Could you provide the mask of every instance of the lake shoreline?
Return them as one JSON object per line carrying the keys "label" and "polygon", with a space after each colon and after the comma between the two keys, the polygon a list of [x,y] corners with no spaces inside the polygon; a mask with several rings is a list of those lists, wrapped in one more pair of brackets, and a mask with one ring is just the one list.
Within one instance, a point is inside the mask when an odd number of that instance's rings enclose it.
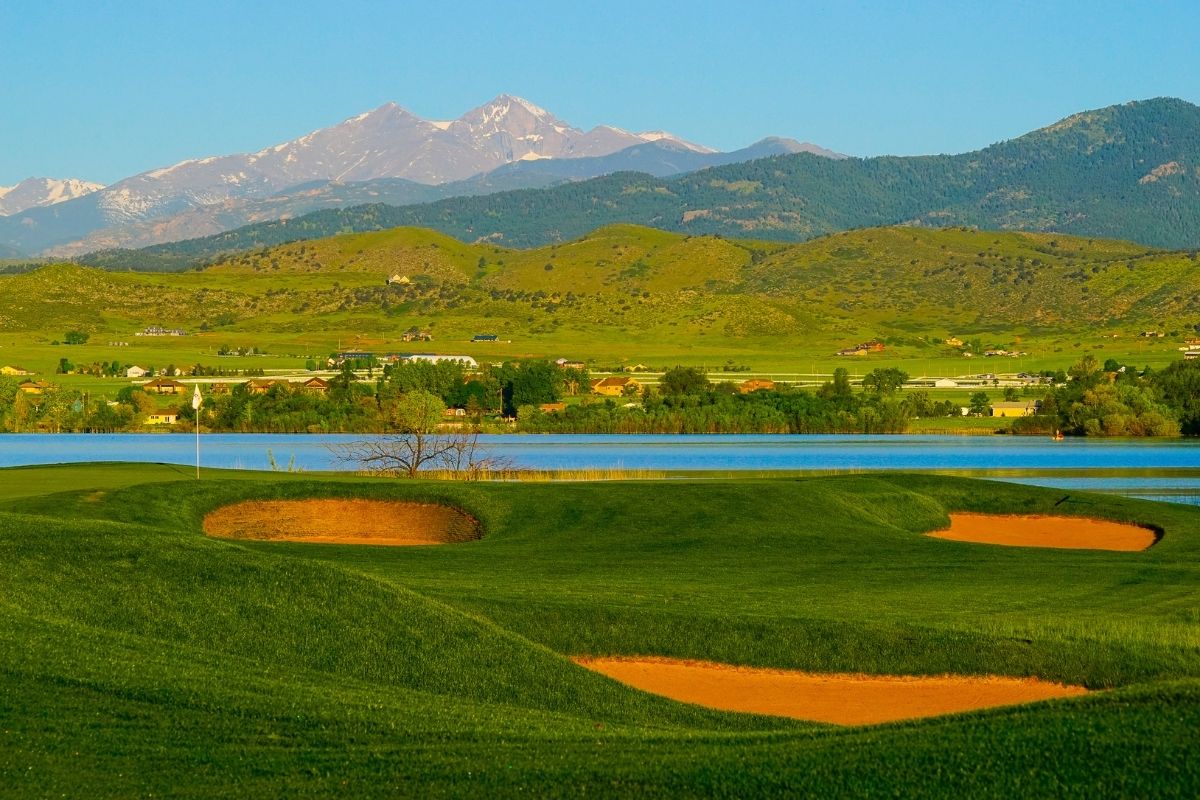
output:
{"label": "lake shoreline", "polygon": [[[1074,438],[1056,442],[1046,437],[1010,436],[966,437],[949,434],[509,434],[481,434],[478,444],[481,452],[504,460],[524,480],[669,478],[673,479],[778,478],[889,472],[931,473],[1035,484],[1071,491],[1092,491],[1200,502],[1200,440],[1193,438]],[[161,463],[195,468],[196,436],[182,433],[145,435],[119,434],[0,434],[0,467],[107,462]],[[201,434],[200,468],[260,471],[351,474],[362,469],[338,459],[337,449],[367,438],[370,434]]]}

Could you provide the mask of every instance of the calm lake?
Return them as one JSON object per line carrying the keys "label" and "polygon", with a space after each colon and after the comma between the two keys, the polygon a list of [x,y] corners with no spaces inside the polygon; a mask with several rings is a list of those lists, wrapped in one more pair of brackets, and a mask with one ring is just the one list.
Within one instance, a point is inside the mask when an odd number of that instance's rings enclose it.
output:
{"label": "calm lake", "polygon": [[[516,467],[535,469],[615,469],[684,472],[932,470],[949,471],[1070,489],[1100,491],[1200,504],[1200,440],[1070,440],[1056,442],[1046,438],[998,436],[718,435],[505,435],[481,437],[481,442],[491,453],[509,458]],[[194,464],[195,437],[185,434],[29,434],[0,436],[0,467],[75,462],[128,461]],[[205,434],[201,438],[202,466],[255,470],[292,468],[307,471],[345,470],[352,466],[338,462],[331,447],[364,437],[354,435]]]}

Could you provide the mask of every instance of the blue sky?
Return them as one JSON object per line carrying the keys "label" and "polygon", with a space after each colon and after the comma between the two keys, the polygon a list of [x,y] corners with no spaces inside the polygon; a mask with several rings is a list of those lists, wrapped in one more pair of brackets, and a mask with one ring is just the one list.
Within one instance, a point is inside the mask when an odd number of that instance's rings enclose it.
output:
{"label": "blue sky", "polygon": [[523,96],[582,128],[605,122],[634,130],[662,128],[720,149],[736,149],[769,134],[795,137],[855,155],[962,152],[1015,136],[1080,110],[1155,96],[1174,96],[1200,103],[1200,2],[800,2],[624,2],[375,2],[348,0],[336,3],[205,0],[3,0],[0,9],[0,185],[31,176],[79,177],[106,182],[191,157],[255,150],[339,121],[391,100],[427,118],[452,118],[504,91]]}

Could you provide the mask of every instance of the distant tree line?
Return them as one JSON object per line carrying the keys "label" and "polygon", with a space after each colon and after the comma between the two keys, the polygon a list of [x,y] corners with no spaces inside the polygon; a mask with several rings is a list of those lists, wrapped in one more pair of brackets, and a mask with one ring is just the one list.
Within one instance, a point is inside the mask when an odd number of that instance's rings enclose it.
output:
{"label": "distant tree line", "polygon": [[[741,394],[731,382],[713,383],[701,369],[680,366],[666,371],[659,385],[620,399],[588,395],[588,372],[562,368],[545,361],[525,359],[470,373],[458,362],[417,362],[387,366],[374,378],[362,381],[347,364],[323,393],[279,380],[264,388],[238,382],[227,394],[207,394],[200,414],[203,429],[217,431],[289,433],[361,432],[384,433],[402,430],[413,396],[432,396],[445,424],[485,429],[554,433],[903,433],[914,419],[959,415],[959,407],[948,401],[935,401],[927,391],[901,389],[908,375],[887,367],[866,374],[861,391],[855,391],[845,368],[836,369],[831,380],[814,390],[784,386]],[[1037,414],[1012,420],[1013,433],[1095,436],[1151,436],[1200,435],[1200,361],[1179,361],[1162,370],[1137,370],[1110,362],[1102,365],[1088,355],[1066,372],[1059,386],[1031,387],[1026,391],[1044,392]],[[38,393],[21,392],[16,379],[0,377],[0,431],[106,432],[144,429],[147,416],[160,410],[162,399],[133,386],[123,387],[112,400],[50,385]],[[180,397],[177,410],[180,428],[190,428],[196,418],[186,398]],[[972,397],[972,410],[985,414],[989,402],[985,392]],[[563,398],[582,394],[584,400],[557,408]]]}
{"label": "distant tree line", "polygon": [[531,405],[518,409],[518,429],[527,432],[599,433],[903,433],[913,418],[921,416],[943,416],[958,412],[952,404],[931,402],[927,392],[900,392],[907,375],[892,368],[873,371],[865,378],[866,391],[854,392],[847,369],[837,368],[831,380],[814,392],[790,386],[741,394],[731,382],[712,383],[704,372],[694,367],[677,367],[667,371],[656,388],[647,388],[636,398],[621,400],[608,399],[588,401],[548,414]]}

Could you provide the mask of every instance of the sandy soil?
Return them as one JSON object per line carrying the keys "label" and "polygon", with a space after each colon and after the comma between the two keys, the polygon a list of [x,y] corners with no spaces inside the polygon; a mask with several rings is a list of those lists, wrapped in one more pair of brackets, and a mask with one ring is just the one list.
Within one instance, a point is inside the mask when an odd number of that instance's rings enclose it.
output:
{"label": "sandy soil", "polygon": [[206,535],[223,538],[322,543],[401,546],[444,544],[480,538],[477,520],[459,511],[440,505],[368,500],[314,499],[285,501],[248,501],[219,508],[206,516],[203,525]]}
{"label": "sandy soil", "polygon": [[957,676],[923,677],[809,673],[657,658],[579,658],[577,663],[634,687],[681,701],[718,709],[780,716],[845,725],[866,725],[1086,694],[1087,689],[1031,679]]}
{"label": "sandy soil", "polygon": [[1071,517],[996,515],[968,513],[951,513],[951,528],[928,533],[931,537],[967,542],[1029,547],[1123,551],[1145,550],[1157,541],[1155,531],[1136,525],[1100,520]]}

